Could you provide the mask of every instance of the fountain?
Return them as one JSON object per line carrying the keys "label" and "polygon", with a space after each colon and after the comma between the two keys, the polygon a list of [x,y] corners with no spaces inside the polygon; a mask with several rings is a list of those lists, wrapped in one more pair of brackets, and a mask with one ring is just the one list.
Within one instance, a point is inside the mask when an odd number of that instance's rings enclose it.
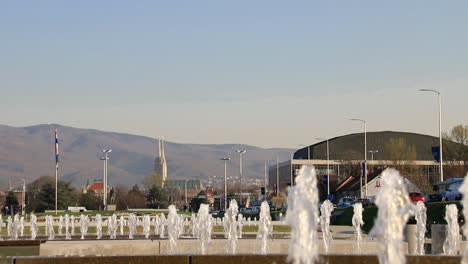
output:
{"label": "fountain", "polygon": [[300,169],[299,174],[296,178],[296,185],[288,189],[289,194],[288,199],[288,207],[286,217],[286,221],[291,227],[291,239],[289,248],[288,261],[295,263],[314,263],[318,259],[319,247],[317,232],[318,222],[319,217],[318,206],[319,200],[317,186],[317,179],[316,172],[313,166],[306,165]]}
{"label": "fountain", "polygon": [[231,200],[230,205],[226,212],[225,217],[225,223],[224,228],[226,236],[228,240],[228,248],[227,246],[228,253],[232,254],[236,254],[237,250],[238,236],[239,236],[238,231],[238,223],[237,219],[238,213],[238,206],[236,200]]}
{"label": "fountain", "polygon": [[160,226],[159,224],[160,229],[159,234],[160,232],[160,238],[165,238],[165,226],[167,223],[165,222],[167,222],[166,218],[164,214],[161,214],[160,219]]}
{"label": "fountain", "polygon": [[96,225],[96,231],[97,239],[101,239],[102,237],[102,216],[99,214],[97,214],[95,219]]}
{"label": "fountain", "polygon": [[418,201],[416,205],[416,209],[415,218],[417,222],[417,237],[416,254],[420,255],[424,255],[424,245],[425,241],[426,225],[426,221],[427,217],[426,212],[426,208],[423,202],[422,201]]}
{"label": "fountain", "polygon": [[371,235],[378,238],[383,250],[379,255],[379,263],[384,264],[401,264],[405,263],[405,255],[403,249],[403,230],[410,216],[414,213],[415,209],[409,198],[407,190],[402,178],[399,172],[393,169],[387,169],[382,173],[381,180],[381,188],[376,197],[375,203],[379,208],[377,218],[371,231]]}
{"label": "fountain", "polygon": [[120,226],[120,235],[123,236],[124,236],[124,229],[125,223],[125,219],[123,215],[121,215],[120,218],[119,222]]}
{"label": "fountain", "polygon": [[136,234],[136,228],[137,222],[136,215],[134,214],[130,214],[128,219],[129,235],[129,239],[133,239]]}
{"label": "fountain", "polygon": [[269,202],[263,201],[261,204],[258,229],[257,236],[257,238],[261,240],[261,254],[265,255],[267,254],[268,246],[268,239],[272,232],[272,227],[270,211],[270,207],[268,203]]}
{"label": "fountain", "polygon": [[87,234],[88,227],[89,223],[89,220],[88,215],[85,215],[81,214],[80,219],[80,225],[81,239],[84,239]]}
{"label": "fountain", "polygon": [[37,229],[38,231],[37,224],[37,218],[35,214],[31,213],[30,218],[30,226],[31,240],[35,240],[35,239],[37,235]]}
{"label": "fountain", "polygon": [[244,224],[245,224],[246,220],[243,216],[244,215],[240,214],[237,216],[238,222],[237,220],[238,234],[238,238],[242,238],[242,233],[244,232],[242,232]]}
{"label": "fountain", "polygon": [[74,236],[75,234],[75,219],[74,215],[72,215],[70,216],[71,232],[71,236]]}
{"label": "fountain", "polygon": [[143,233],[146,239],[148,239],[150,234],[150,230],[151,224],[150,216],[148,215],[144,215],[143,220]]}
{"label": "fountain", "polygon": [[332,235],[330,231],[330,219],[333,209],[333,205],[329,200],[325,200],[321,205],[320,210],[321,211],[320,222],[324,244],[325,252],[327,253],[329,252],[329,248],[332,241]]}
{"label": "fountain", "polygon": [[108,225],[109,237],[111,239],[116,239],[117,231],[117,227],[118,225],[117,220],[117,216],[115,214],[111,214],[113,215],[106,221],[108,221]]}
{"label": "fountain", "polygon": [[54,219],[53,221],[53,216],[49,215],[50,216],[46,216],[46,231],[48,235],[48,239],[51,240],[53,240],[55,235],[54,226],[53,228]]}
{"label": "fountain", "polygon": [[355,231],[356,237],[356,246],[358,253],[361,253],[361,249],[362,233],[361,227],[364,225],[363,218],[363,207],[361,203],[355,203],[353,206],[353,211],[354,213],[352,219],[352,224]]}
{"label": "fountain", "polygon": [[12,233],[12,239],[17,240],[18,240],[19,237],[20,225],[19,215],[17,214],[15,214],[14,219],[11,226],[12,230],[11,235]]}
{"label": "fountain", "polygon": [[168,236],[169,242],[169,251],[170,255],[175,253],[175,249],[177,245],[177,241],[179,234],[180,236],[179,223],[179,217],[178,217],[176,209],[174,205],[171,205],[168,207],[169,211],[167,221]]}
{"label": "fountain", "polygon": [[69,228],[70,218],[68,214],[66,214],[64,219],[65,223],[65,233],[66,239],[71,239],[71,234],[70,236]]}
{"label": "fountain", "polygon": [[60,236],[62,235],[62,231],[64,222],[63,216],[61,215],[60,215],[58,223],[58,235]]}
{"label": "fountain", "polygon": [[[468,218],[468,182],[467,177],[468,179],[468,173],[465,177],[465,179],[459,189],[460,193],[462,193],[462,198],[461,203],[463,207],[463,214],[465,221],[466,222]],[[468,263],[468,243],[465,244],[465,249],[462,258],[462,263]],[[463,235],[468,238],[468,226],[465,224],[463,228]]]}
{"label": "fountain", "polygon": [[458,221],[458,210],[455,204],[451,204],[446,206],[446,212],[445,219],[447,223],[447,234],[446,239],[443,245],[443,250],[444,254],[449,255],[454,255],[458,254],[459,244],[459,235],[460,233]]}
{"label": "fountain", "polygon": [[152,220],[152,224],[154,229],[154,233],[155,235],[159,235],[159,231],[160,227],[159,228],[160,223],[160,219],[158,215],[154,216]]}
{"label": "fountain", "polygon": [[20,237],[23,237],[24,235],[24,218],[25,217],[21,216],[19,222],[19,227],[18,225],[19,229]]}
{"label": "fountain", "polygon": [[204,255],[207,253],[207,249],[209,244],[211,241],[212,223],[212,219],[210,214],[209,213],[209,205],[205,204],[201,204],[198,213],[198,221],[196,221],[200,224],[197,226],[198,230],[197,232],[199,236],[201,248],[201,254]]}

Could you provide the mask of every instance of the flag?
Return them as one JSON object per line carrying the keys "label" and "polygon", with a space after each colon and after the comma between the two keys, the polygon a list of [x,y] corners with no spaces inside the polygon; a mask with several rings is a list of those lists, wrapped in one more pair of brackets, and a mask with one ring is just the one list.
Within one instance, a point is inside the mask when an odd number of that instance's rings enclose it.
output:
{"label": "flag", "polygon": [[58,169],[59,155],[59,149],[58,136],[57,129],[55,129],[55,152],[56,166]]}

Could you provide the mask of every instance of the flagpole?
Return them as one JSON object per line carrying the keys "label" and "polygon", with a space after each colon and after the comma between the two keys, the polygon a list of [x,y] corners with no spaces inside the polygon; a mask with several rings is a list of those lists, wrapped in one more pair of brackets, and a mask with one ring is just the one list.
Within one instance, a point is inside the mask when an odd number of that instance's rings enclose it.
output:
{"label": "flagpole", "polygon": [[56,163],[55,176],[55,213],[57,216],[58,211],[57,208],[57,204],[58,190],[57,192],[58,188],[58,163]]}
{"label": "flagpole", "polygon": [[56,163],[55,170],[55,213],[57,216],[58,210],[57,210],[58,208],[58,167],[59,155],[58,150],[59,152],[58,145],[58,140],[57,129],[55,129],[55,159]]}

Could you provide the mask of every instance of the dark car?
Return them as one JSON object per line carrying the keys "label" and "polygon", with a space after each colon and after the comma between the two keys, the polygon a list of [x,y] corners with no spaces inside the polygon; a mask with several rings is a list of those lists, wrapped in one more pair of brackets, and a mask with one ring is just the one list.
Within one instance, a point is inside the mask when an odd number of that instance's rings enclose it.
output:
{"label": "dark car", "polygon": [[423,203],[427,203],[426,202],[425,198],[423,194],[419,192],[413,192],[409,193],[409,194],[411,202],[416,203],[419,201],[422,201]]}
{"label": "dark car", "polygon": [[361,203],[363,207],[365,207],[373,205],[370,200],[371,199],[365,198],[358,198],[354,200],[353,204],[356,203]]}
{"label": "dark car", "polygon": [[426,196],[426,202],[441,202],[443,199],[444,198],[442,194],[429,194],[427,195]]}

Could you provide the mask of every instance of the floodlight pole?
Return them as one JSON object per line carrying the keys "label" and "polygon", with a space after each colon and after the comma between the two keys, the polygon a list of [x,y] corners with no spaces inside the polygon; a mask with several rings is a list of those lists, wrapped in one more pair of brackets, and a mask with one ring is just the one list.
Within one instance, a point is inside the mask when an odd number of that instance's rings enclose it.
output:
{"label": "floodlight pole", "polygon": [[243,202],[242,204],[242,154],[246,153],[248,151],[244,150],[236,150],[237,153],[239,153],[239,161],[240,159],[239,168],[240,185],[240,187],[239,202],[242,207]]}
{"label": "floodlight pole", "polygon": [[[364,125],[364,166],[363,171],[364,169],[365,187],[365,197],[367,197],[367,123],[365,120],[361,119],[356,119],[354,118],[349,120],[354,121],[359,121],[363,123]],[[362,177],[360,177],[361,184],[360,185],[361,188],[360,193],[360,198],[364,198],[362,196]]]}
{"label": "floodlight pole", "polygon": [[418,91],[427,92],[433,92],[437,94],[438,95],[439,115],[439,140],[440,168],[440,180],[441,182],[444,181],[443,172],[443,150],[442,131],[442,109],[441,94],[439,91],[432,89],[421,89]]}

